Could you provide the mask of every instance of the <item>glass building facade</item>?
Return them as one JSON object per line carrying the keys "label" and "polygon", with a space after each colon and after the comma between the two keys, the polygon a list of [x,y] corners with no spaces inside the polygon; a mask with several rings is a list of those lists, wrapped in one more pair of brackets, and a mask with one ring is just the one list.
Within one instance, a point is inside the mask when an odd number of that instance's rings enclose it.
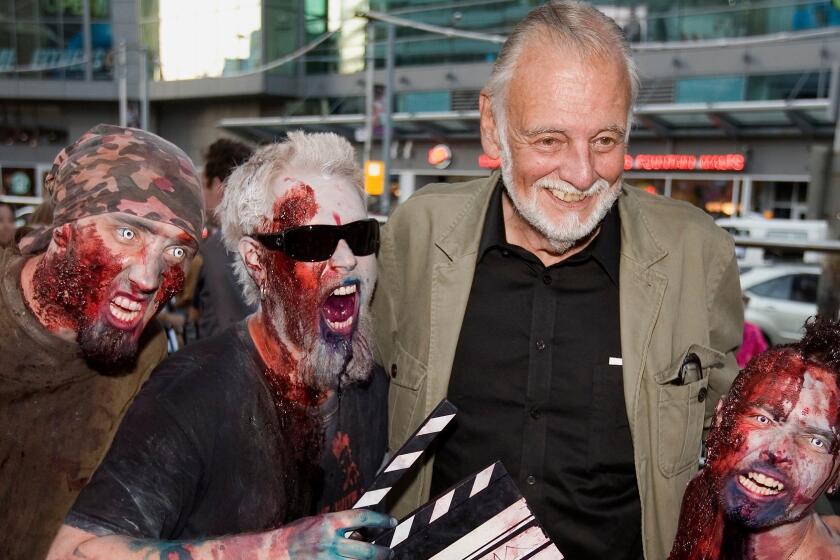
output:
{"label": "glass building facade", "polygon": [[[530,0],[256,0],[141,0],[142,41],[159,57],[156,78],[165,80],[232,75],[280,58],[330,32],[338,32],[296,62],[274,69],[275,74],[305,73],[311,74],[360,72],[365,66],[365,21],[353,15],[369,9],[423,23],[485,33],[505,35],[540,1]],[[754,36],[840,25],[840,12],[831,1],[771,0],[756,2],[695,0],[691,1],[608,2],[596,1],[592,3],[619,23],[632,43],[666,42]],[[396,28],[395,61],[397,66],[450,64],[494,61],[500,45],[471,39],[448,38],[407,27]],[[694,83],[683,86],[686,91],[710,90],[713,95],[728,98],[749,96],[758,86],[741,83],[734,77],[701,84]],[[375,60],[378,68],[384,65],[386,25],[375,24]]]}
{"label": "glass building facade", "polygon": [[91,79],[112,79],[111,51],[113,46],[111,15],[111,1],[105,0],[0,0],[0,70],[5,78],[10,72],[22,78],[76,80],[86,79],[86,44],[90,45]]}

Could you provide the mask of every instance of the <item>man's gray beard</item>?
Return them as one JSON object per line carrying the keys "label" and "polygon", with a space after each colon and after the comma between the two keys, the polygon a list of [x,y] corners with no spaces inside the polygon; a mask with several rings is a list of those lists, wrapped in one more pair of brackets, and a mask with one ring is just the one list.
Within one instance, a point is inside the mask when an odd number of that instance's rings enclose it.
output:
{"label": "man's gray beard", "polygon": [[[322,391],[332,389],[368,380],[373,366],[373,327],[370,315],[362,310],[359,314],[356,330],[350,338],[342,338],[326,339],[320,335],[318,329],[306,329],[301,350],[303,354],[297,365],[299,378],[306,386]],[[278,333],[285,332],[285,324],[281,317],[273,320]]]}
{"label": "man's gray beard", "polygon": [[599,197],[598,205],[584,222],[577,222],[572,229],[567,227],[567,231],[561,231],[557,224],[552,223],[540,210],[535,196],[529,201],[522,200],[518,195],[514,184],[511,154],[507,142],[500,142],[502,150],[501,169],[504,186],[516,212],[548,241],[557,254],[565,253],[579,241],[589,236],[601,222],[620,195],[620,178],[615,185],[609,186],[607,192],[594,195]]}

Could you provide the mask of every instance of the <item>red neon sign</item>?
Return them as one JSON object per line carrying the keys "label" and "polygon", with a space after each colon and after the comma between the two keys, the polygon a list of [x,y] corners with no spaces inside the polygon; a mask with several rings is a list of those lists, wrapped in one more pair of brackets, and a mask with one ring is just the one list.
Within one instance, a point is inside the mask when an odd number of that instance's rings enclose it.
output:
{"label": "red neon sign", "polygon": [[731,153],[733,154],[703,154],[698,156],[687,154],[639,154],[635,156],[625,155],[624,164],[624,170],[665,171],[743,171],[745,167],[745,158],[743,154]]}

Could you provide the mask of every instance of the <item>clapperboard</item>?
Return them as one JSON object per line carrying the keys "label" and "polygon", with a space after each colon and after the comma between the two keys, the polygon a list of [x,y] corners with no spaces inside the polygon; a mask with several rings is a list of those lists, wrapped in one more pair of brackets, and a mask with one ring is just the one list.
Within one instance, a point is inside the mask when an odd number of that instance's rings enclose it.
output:
{"label": "clapperboard", "polygon": [[[376,537],[373,542],[394,550],[394,558],[410,560],[559,560],[564,557],[546,534],[526,503],[513,480],[499,461],[465,479],[442,495],[417,509],[394,528]],[[417,462],[434,438],[450,423],[457,410],[452,404],[444,399],[395,455],[354,507],[370,507],[379,504],[391,489]]]}

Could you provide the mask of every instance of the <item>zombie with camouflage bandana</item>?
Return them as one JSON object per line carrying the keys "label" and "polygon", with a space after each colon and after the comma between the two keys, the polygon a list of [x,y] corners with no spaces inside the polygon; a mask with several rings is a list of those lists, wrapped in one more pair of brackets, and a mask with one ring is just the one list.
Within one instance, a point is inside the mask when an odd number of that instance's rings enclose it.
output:
{"label": "zombie with camouflage bandana", "polygon": [[146,131],[99,124],[58,155],[44,185],[54,209],[53,225],[30,233],[20,241],[19,250],[5,249],[0,256],[0,421],[0,559],[29,560],[44,557],[65,514],[103,456],[124,413],[152,369],[165,355],[165,343],[152,319],[162,304],[181,289],[185,269],[195,251],[204,220],[199,178],[189,158],[176,146]]}
{"label": "zombie with camouflage bandana", "polygon": [[236,254],[236,270],[247,301],[257,305],[257,312],[220,334],[194,343],[161,363],[133,403],[108,454],[75,503],[53,545],[48,558],[127,559],[174,558],[195,560],[389,558],[390,549],[346,537],[353,529],[388,528],[396,521],[374,511],[350,510],[381,464],[385,449],[387,378],[381,368],[373,368],[370,304],[375,283],[379,224],[367,217],[361,173],[350,144],[335,134],[290,133],[286,141],[263,147],[228,178],[219,214],[226,246]]}

